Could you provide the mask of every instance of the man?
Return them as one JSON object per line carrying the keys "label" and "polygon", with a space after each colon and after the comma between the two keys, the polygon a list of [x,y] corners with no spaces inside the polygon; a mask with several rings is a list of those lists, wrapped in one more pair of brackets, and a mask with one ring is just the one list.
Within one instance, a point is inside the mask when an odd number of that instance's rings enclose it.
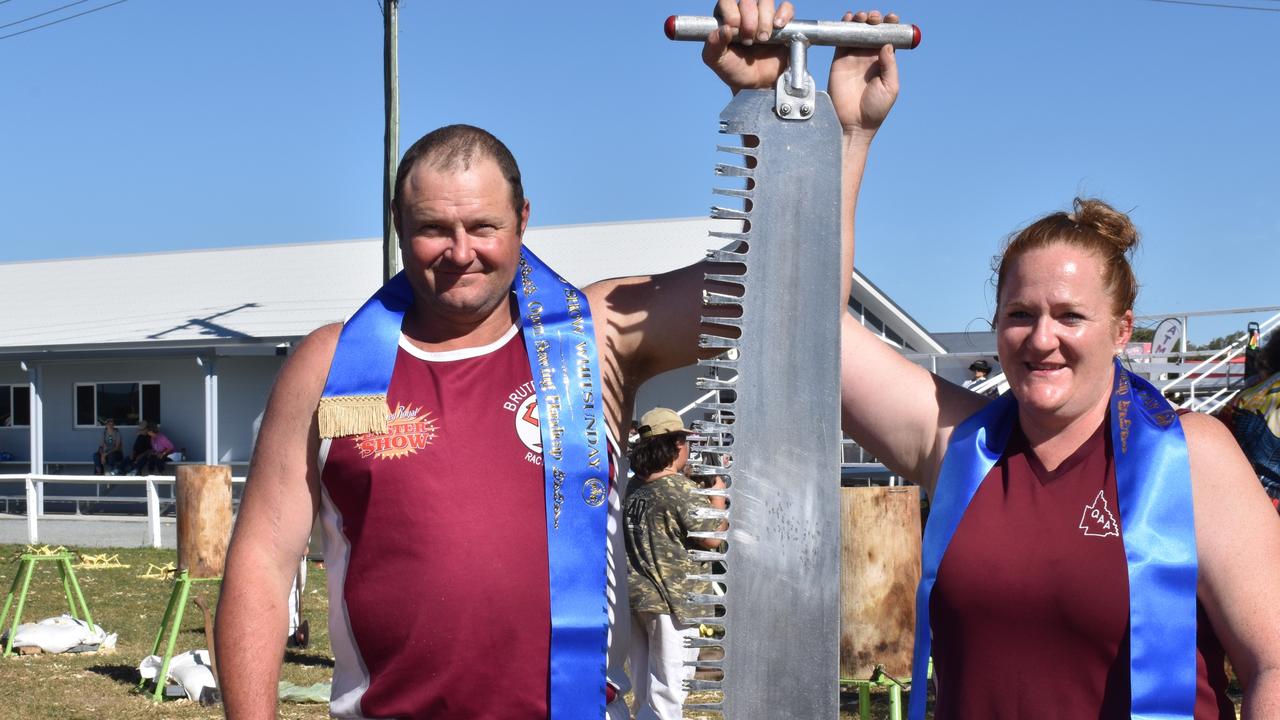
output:
{"label": "man", "polygon": [[[528,398],[534,382],[511,287],[521,263],[521,239],[531,214],[514,160],[499,141],[479,129],[455,126],[433,132],[410,147],[400,165],[392,205],[410,294],[379,420],[383,432],[343,437],[343,424],[369,421],[360,407],[337,419],[317,416],[336,353],[343,354],[339,325],[324,326],[307,337],[282,369],[271,394],[228,556],[219,610],[217,647],[225,707],[230,718],[273,718],[289,586],[317,511],[323,504],[331,601],[330,638],[336,660],[331,711],[337,717],[529,718],[550,716],[548,684],[556,682],[557,661],[548,636],[550,573],[543,468],[547,458],[522,438],[518,420],[536,424],[555,419]],[[639,385],[652,376],[695,361],[704,273],[717,270],[705,263],[660,275],[598,281],[582,291],[593,318],[605,424],[612,439],[621,438]],[[845,130],[843,187],[848,226],[869,143],[896,97],[896,66],[890,50],[840,53],[832,67],[831,95]],[[709,38],[703,57],[731,88],[772,87],[785,62],[785,48],[730,45],[735,36],[753,37],[793,16],[789,2],[774,12],[773,0],[737,4],[721,0],[722,27]],[[610,464],[608,488],[596,488],[608,508],[608,618],[626,638],[626,592],[618,593],[613,571],[625,562],[619,531],[619,468]],[[622,643],[609,643],[609,687],[592,687],[611,717],[626,718]],[[881,22],[879,13],[845,19]]]}
{"label": "man", "polygon": [[973,375],[971,378],[963,383],[962,387],[969,388],[980,384],[986,380],[991,370],[990,364],[985,359],[979,359],[970,364],[968,369]]}
{"label": "man", "polygon": [[[709,563],[691,560],[689,550],[717,550],[721,541],[713,537],[693,537],[692,533],[725,532],[729,523],[706,511],[726,508],[724,496],[704,497],[697,492],[699,485],[684,475],[689,461],[688,434],[678,414],[668,408],[654,408],[640,419],[639,440],[628,458],[639,485],[629,493],[625,503],[624,520],[632,626],[630,658],[634,692],[633,709],[637,720],[680,720],[686,692],[682,685],[694,669],[683,664],[698,659],[698,648],[685,647],[685,639],[698,636],[699,627],[694,619],[704,611],[688,599],[689,594],[711,594],[710,582],[689,579],[692,575],[709,573]],[[717,477],[709,487],[724,488],[724,481]]]}

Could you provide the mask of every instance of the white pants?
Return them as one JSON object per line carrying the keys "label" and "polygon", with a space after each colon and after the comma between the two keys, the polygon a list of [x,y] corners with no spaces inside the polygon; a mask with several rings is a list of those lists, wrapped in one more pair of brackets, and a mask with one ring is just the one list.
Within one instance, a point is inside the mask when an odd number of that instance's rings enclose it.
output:
{"label": "white pants", "polygon": [[683,687],[683,680],[692,677],[694,668],[684,666],[684,662],[697,660],[698,649],[684,647],[685,638],[698,637],[698,627],[678,624],[671,615],[647,612],[637,612],[632,614],[631,646],[629,658],[634,687],[634,711],[636,720],[679,720],[683,717],[682,706],[687,694]]}
{"label": "white pants", "polygon": [[302,619],[299,612],[300,602],[300,597],[305,590],[307,573],[307,559],[304,554],[300,561],[298,572],[295,576],[289,597],[289,627],[287,636],[292,637],[296,631]]}

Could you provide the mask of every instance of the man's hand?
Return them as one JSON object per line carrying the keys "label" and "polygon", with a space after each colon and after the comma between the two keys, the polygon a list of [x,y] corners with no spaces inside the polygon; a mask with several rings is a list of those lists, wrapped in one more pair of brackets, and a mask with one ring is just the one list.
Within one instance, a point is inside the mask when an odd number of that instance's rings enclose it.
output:
{"label": "man's hand", "polygon": [[735,94],[741,89],[754,88],[771,88],[786,67],[788,60],[788,48],[784,45],[755,45],[756,40],[766,40],[776,28],[782,27],[794,18],[794,7],[788,0],[775,10],[775,0],[718,0],[714,15],[721,21],[719,27],[709,35],[703,49],[703,60],[730,88]]}
{"label": "man's hand", "polygon": [[[837,48],[829,75],[829,94],[846,134],[861,134],[870,139],[883,123],[898,96],[899,82],[895,56],[893,47],[886,45],[877,50],[858,48]],[[861,22],[871,25],[898,22],[898,16],[892,12],[883,16],[877,11],[846,13],[842,19],[846,22]]]}

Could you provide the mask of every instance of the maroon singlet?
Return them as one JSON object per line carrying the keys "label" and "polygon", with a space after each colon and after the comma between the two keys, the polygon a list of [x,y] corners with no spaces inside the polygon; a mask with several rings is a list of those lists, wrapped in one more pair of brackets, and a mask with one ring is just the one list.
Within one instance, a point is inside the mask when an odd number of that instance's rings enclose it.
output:
{"label": "maroon singlet", "polygon": [[388,393],[388,407],[395,408],[387,435],[335,438],[329,444],[322,471],[331,603],[331,636],[336,660],[332,709],[337,717],[468,719],[546,718],[548,710],[549,595],[543,471],[531,373],[520,334],[514,331],[486,347],[443,353],[414,352],[402,341]]}
{"label": "maroon singlet", "polygon": [[[934,667],[940,685],[935,720],[1004,719],[1118,720],[1130,718],[1127,566],[1120,531],[1115,477],[1107,422],[1052,473],[1046,470],[1031,451],[1020,429],[1015,427],[1004,456],[985,477],[944,553],[930,601]],[[1224,651],[1198,603],[1196,720],[1235,718],[1233,705],[1225,691]]]}

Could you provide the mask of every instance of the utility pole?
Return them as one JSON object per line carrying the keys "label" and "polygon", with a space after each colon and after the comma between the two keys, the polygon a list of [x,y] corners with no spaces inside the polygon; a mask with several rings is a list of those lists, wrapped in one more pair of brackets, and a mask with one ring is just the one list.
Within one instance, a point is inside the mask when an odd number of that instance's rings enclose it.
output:
{"label": "utility pole", "polygon": [[397,240],[390,206],[397,172],[398,156],[398,64],[397,60],[398,10],[399,0],[384,0],[384,96],[385,104],[383,220],[383,281],[388,280],[400,270],[400,259]]}

